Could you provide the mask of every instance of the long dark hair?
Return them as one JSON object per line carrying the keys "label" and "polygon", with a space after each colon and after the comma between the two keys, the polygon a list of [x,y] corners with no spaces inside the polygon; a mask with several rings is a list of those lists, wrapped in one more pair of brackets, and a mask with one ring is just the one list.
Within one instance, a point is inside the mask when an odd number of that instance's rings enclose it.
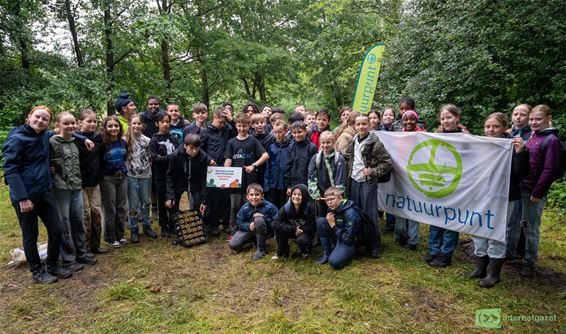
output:
{"label": "long dark hair", "polygon": [[114,121],[118,123],[119,127],[118,140],[122,138],[123,136],[123,129],[121,124],[119,121],[118,116],[114,115],[110,116],[108,116],[103,119],[102,130],[102,135],[103,143],[104,143],[108,146],[111,141],[110,136],[108,133],[107,129],[107,125],[109,121]]}

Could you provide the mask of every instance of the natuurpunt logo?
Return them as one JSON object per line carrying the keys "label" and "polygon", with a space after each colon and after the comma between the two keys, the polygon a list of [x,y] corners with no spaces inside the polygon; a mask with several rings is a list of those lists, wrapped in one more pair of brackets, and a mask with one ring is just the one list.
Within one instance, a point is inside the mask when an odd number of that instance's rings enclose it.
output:
{"label": "natuurpunt logo", "polygon": [[463,171],[462,159],[460,155],[452,145],[437,139],[432,139],[419,143],[411,152],[406,168],[409,179],[415,188],[420,192],[431,198],[441,198],[449,195],[455,191],[459,184]]}

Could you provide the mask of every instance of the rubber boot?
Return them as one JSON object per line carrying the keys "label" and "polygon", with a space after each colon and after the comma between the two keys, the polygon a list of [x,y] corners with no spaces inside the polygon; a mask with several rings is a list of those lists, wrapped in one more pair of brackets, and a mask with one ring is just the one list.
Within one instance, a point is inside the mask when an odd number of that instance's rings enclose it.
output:
{"label": "rubber boot", "polygon": [[262,259],[266,254],[266,236],[264,235],[256,234],[257,245],[257,249],[253,259],[255,261]]}
{"label": "rubber boot", "polygon": [[487,272],[487,268],[490,261],[489,256],[486,255],[481,257],[476,257],[476,267],[473,271],[468,274],[468,278],[483,278],[486,276]]}
{"label": "rubber boot", "polygon": [[322,265],[327,263],[332,250],[331,251],[331,246],[330,241],[328,238],[324,238],[320,237],[320,243],[323,251],[323,255],[316,261],[316,264]]}
{"label": "rubber boot", "polygon": [[496,285],[500,280],[500,276],[501,270],[505,259],[490,259],[490,265],[488,269],[488,275],[479,282],[479,286],[483,288],[490,288]]}

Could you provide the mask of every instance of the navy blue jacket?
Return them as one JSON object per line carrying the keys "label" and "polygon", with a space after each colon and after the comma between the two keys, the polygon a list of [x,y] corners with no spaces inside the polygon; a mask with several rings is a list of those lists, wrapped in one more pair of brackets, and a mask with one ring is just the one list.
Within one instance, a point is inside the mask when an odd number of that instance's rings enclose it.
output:
{"label": "navy blue jacket", "polygon": [[318,148],[310,140],[306,139],[299,142],[292,142],[289,146],[288,157],[285,168],[285,173],[284,184],[286,188],[290,188],[295,185],[300,183],[303,184],[308,184],[308,166],[312,157],[317,154]]}
{"label": "navy blue jacket", "polygon": [[362,229],[362,223],[360,214],[354,206],[352,201],[344,199],[338,207],[334,210],[328,210],[334,213],[336,224],[333,230],[337,239],[348,245],[357,246],[359,242]]}
{"label": "navy blue jacket", "polygon": [[298,226],[305,233],[311,236],[315,236],[316,228],[315,211],[313,206],[310,202],[310,198],[306,185],[300,184],[293,188],[293,190],[297,188],[301,191],[303,199],[298,211],[296,211],[294,205],[291,200],[287,201],[283,207],[279,210],[278,214],[272,224],[275,233],[282,233],[285,235],[294,234]]}
{"label": "navy blue jacket", "polygon": [[166,175],[166,185],[167,191],[166,198],[174,200],[185,191],[192,193],[202,193],[203,203],[206,204],[208,192],[206,186],[207,169],[211,160],[201,149],[194,158],[185,153],[184,144],[177,148],[175,152],[169,156],[169,163]]}
{"label": "navy blue jacket", "polygon": [[229,139],[236,137],[232,127],[228,125],[228,124],[221,129],[217,128],[210,123],[200,130],[200,146],[202,150],[220,166],[224,165],[224,155],[226,150],[226,146]]}
{"label": "navy blue jacket", "polygon": [[264,219],[267,225],[268,235],[272,235],[272,222],[278,214],[278,210],[276,206],[270,202],[264,199],[257,207],[252,206],[249,202],[246,202],[240,209],[237,214],[236,219],[236,229],[241,231],[248,232],[250,231],[249,226],[253,221],[253,215],[258,212],[264,215]]}
{"label": "navy blue jacket", "polygon": [[152,138],[154,134],[155,134],[159,131],[158,127],[155,123],[161,116],[159,115],[164,115],[165,111],[161,109],[160,109],[154,114],[152,114],[152,113],[148,111],[144,111],[141,115],[142,118],[145,126],[144,127],[143,134],[149,138]]}
{"label": "navy blue jacket", "polygon": [[268,146],[267,152],[269,156],[269,160],[267,161],[264,182],[264,191],[266,192],[272,189],[279,190],[286,190],[286,187],[284,183],[285,170],[285,166],[288,159],[288,153],[290,142],[288,140],[282,143],[276,142]]}

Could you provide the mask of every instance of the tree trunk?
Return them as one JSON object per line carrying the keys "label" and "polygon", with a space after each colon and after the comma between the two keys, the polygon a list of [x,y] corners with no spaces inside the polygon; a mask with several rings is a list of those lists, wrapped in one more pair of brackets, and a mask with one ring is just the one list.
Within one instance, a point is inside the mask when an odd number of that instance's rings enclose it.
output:
{"label": "tree trunk", "polygon": [[171,77],[170,56],[169,55],[169,40],[165,38],[161,40],[161,55],[163,75],[164,79],[166,82],[167,94],[169,94],[171,87],[172,80]]}
{"label": "tree trunk", "polygon": [[[108,3],[104,9],[104,36],[106,48],[106,63],[107,87],[106,87],[109,97],[111,96],[114,88],[115,82],[115,76],[113,72],[114,64],[114,54],[112,36],[112,20],[110,8]],[[111,97],[107,102],[107,111],[109,116],[115,114],[115,108],[113,108]]]}
{"label": "tree trunk", "polygon": [[72,36],[75,55],[78,67],[84,67],[84,59],[81,51],[76,27],[75,20],[71,7],[70,0],[65,0],[64,7],[65,5],[65,14],[69,25],[69,29]]}

